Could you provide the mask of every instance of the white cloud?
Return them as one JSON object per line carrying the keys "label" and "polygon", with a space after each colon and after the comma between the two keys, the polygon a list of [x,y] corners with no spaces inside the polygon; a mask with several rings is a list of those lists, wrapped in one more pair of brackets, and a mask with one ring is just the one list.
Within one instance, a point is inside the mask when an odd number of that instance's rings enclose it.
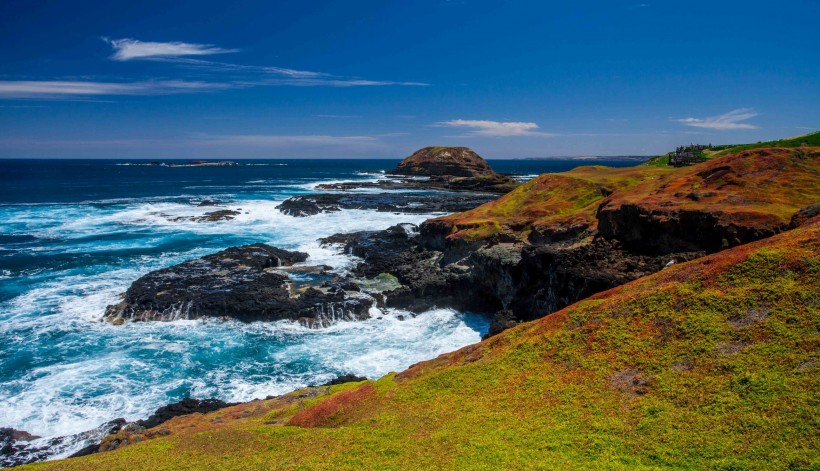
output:
{"label": "white cloud", "polygon": [[239,51],[235,49],[225,49],[209,45],[178,42],[146,42],[130,39],[111,40],[104,38],[115,50],[112,59],[120,61],[139,59],[168,62],[181,66],[214,72],[228,72],[245,75],[248,79],[241,81],[233,76],[235,82],[244,86],[274,86],[278,85],[297,86],[352,87],[375,86],[428,86],[428,83],[404,81],[382,81],[334,76],[326,73],[272,66],[247,65],[199,59],[185,56],[227,53]]}
{"label": "white cloud", "polygon": [[170,62],[184,66],[201,69],[220,72],[244,72],[279,75],[294,78],[311,78],[328,76],[328,74],[317,72],[270,66],[261,66],[247,65],[180,57],[165,57],[155,59]]}
{"label": "white cloud", "polygon": [[750,124],[741,122],[752,118],[759,115],[752,108],[742,108],[736,109],[722,115],[704,118],[691,118],[676,119],[675,121],[682,123],[688,126],[708,129],[721,130],[756,129],[757,126]]}
{"label": "white cloud", "polygon": [[120,95],[159,95],[208,91],[232,88],[232,84],[195,81],[173,80],[133,82],[61,81],[0,81],[0,99],[17,99],[26,98],[49,99]]}
{"label": "white cloud", "polygon": [[544,137],[555,136],[553,134],[536,131],[539,127],[536,123],[528,122],[504,122],[485,120],[471,120],[458,119],[435,123],[433,126],[458,128],[466,128],[471,130],[468,135],[478,136],[501,137],[532,136],[540,136]]}
{"label": "white cloud", "polygon": [[184,56],[217,54],[237,52],[237,49],[225,49],[206,44],[199,44],[179,42],[148,42],[131,39],[123,39],[111,40],[103,38],[106,41],[114,48],[115,52],[111,59],[119,61],[125,61],[139,59],[167,58]]}

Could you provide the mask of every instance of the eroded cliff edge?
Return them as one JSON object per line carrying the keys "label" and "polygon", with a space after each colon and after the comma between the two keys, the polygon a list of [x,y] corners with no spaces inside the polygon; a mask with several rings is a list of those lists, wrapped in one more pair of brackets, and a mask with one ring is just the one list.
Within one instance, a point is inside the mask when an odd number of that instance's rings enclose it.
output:
{"label": "eroded cliff edge", "polygon": [[426,221],[421,225],[418,237],[391,231],[338,235],[326,240],[344,245],[344,250],[364,258],[356,270],[361,276],[372,277],[384,272],[394,274],[403,286],[387,294],[387,305],[420,311],[435,305],[495,314],[491,335],[522,321],[537,319],[591,295],[659,271],[665,267],[777,234],[793,226],[792,217],[820,202],[820,148],[787,149],[755,149],[717,158],[692,167],[676,168],[639,166],[630,168],[580,167],[565,173],[542,175],[497,200],[469,211]]}

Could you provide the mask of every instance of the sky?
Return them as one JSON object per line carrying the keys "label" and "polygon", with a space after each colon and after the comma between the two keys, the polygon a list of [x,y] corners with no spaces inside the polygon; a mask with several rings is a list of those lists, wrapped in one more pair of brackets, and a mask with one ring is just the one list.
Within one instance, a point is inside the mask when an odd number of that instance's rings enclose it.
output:
{"label": "sky", "polygon": [[814,24],[820,16],[818,0],[736,1],[579,0],[575,1],[425,0],[405,1],[119,1],[91,2],[7,0],[0,2],[0,158],[401,158],[424,146],[469,146],[488,159],[569,156],[656,155],[688,143],[747,143],[794,136],[820,129],[820,44]]}

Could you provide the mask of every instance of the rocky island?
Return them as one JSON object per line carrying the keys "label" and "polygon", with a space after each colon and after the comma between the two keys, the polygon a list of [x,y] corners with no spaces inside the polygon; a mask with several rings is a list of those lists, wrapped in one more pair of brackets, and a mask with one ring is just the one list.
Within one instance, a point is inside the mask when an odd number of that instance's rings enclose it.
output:
{"label": "rocky island", "polygon": [[[334,192],[291,197],[277,207],[285,214],[296,217],[302,217],[345,209],[371,209],[379,211],[403,213],[454,212],[464,211],[494,200],[497,196],[516,188],[520,183],[510,176],[497,174],[483,158],[469,148],[463,147],[427,147],[417,151],[401,161],[395,169],[390,170],[386,174],[403,178],[368,181],[354,181],[319,185],[318,189]],[[384,190],[384,193],[354,193],[360,189]],[[414,192],[396,193],[395,190],[417,190]]]}

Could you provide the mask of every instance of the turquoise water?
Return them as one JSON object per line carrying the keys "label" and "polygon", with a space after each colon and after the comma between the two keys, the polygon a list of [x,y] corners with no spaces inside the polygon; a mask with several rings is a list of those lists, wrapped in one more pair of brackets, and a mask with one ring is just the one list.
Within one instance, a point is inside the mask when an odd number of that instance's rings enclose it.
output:
{"label": "turquoise water", "polygon": [[[380,318],[361,322],[342,322],[325,329],[311,330],[288,321],[244,324],[231,321],[206,320],[112,325],[99,321],[107,305],[115,302],[131,282],[146,272],[237,245],[259,242],[310,253],[309,264],[326,264],[343,273],[355,260],[332,249],[320,247],[316,239],[339,232],[380,229],[402,222],[419,223],[431,216],[354,211],[344,211],[297,219],[283,215],[274,207],[289,196],[313,192],[318,182],[385,178],[379,171],[394,167],[394,160],[304,160],[250,161],[238,167],[172,167],[133,165],[122,161],[0,161],[0,332],[0,427],[13,427],[46,437],[81,432],[117,417],[141,419],[163,404],[190,397],[243,401],[282,393],[349,373],[375,378],[480,340],[488,325],[484,317],[438,308],[404,320],[401,311],[385,310]],[[527,175],[568,169],[577,163],[562,161],[491,162],[497,170]],[[241,214],[231,221],[203,223],[173,219],[200,215],[215,208],[197,206],[204,199],[221,201],[226,209],[240,209]]]}

